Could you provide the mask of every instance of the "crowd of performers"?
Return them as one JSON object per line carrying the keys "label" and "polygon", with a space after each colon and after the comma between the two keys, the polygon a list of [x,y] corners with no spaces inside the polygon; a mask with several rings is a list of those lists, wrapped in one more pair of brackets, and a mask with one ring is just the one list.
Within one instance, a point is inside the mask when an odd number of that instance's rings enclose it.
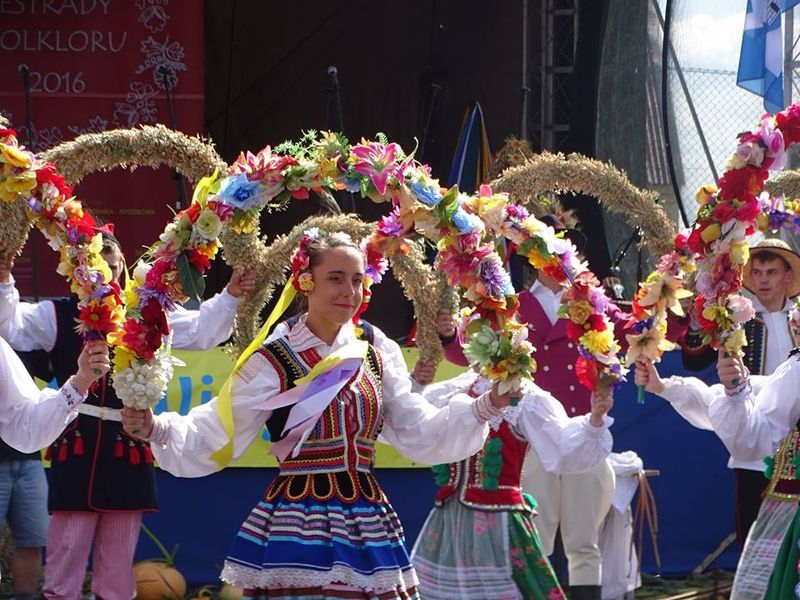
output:
{"label": "crowd of performers", "polygon": [[[0,260],[0,414],[0,494],[17,549],[12,567],[18,599],[35,596],[42,546],[47,546],[43,595],[51,599],[80,599],[89,556],[93,549],[92,592],[103,600],[128,600],[136,594],[131,568],[143,512],[157,510],[152,463],[179,477],[202,477],[220,469],[220,451],[231,445],[231,459],[241,456],[266,424],[281,468],[237,532],[220,576],[253,599],[536,598],[601,599],[602,561],[598,532],[612,501],[615,477],[609,465],[612,398],[581,387],[573,367],[578,351],[566,333],[567,319],[557,317],[562,287],[543,273],[533,273],[534,283],[520,293],[519,320],[527,325],[539,361],[536,380],[508,393],[473,371],[433,384],[434,366],[421,362],[409,373],[398,345],[373,325],[353,319],[362,302],[366,260],[360,247],[344,233],[314,230],[303,236],[289,281],[301,293],[299,315],[282,320],[246,357],[232,376],[228,398],[215,398],[184,415],[123,408],[108,380],[110,353],[102,341],[84,345],[75,331],[76,299],[21,303],[11,272],[11,259]],[[700,369],[716,361],[721,384],[709,387],[692,377],[661,378],[651,362],[636,363],[635,383],[669,401],[692,425],[715,432],[728,448],[737,476],[737,530],[744,548],[733,591],[734,598],[796,597],[800,532],[797,510],[800,445],[800,372],[790,312],[800,288],[800,257],[779,240],[767,240],[752,249],[744,283],[755,295],[757,316],[745,326],[749,344],[744,360],[726,357],[703,346],[690,317],[670,321],[670,338],[681,341],[686,369]],[[401,523],[374,475],[375,442],[388,441],[410,460],[431,464],[440,490],[413,549],[407,548]],[[175,348],[209,349],[229,338],[238,301],[254,289],[254,273],[235,274],[225,290],[193,311],[179,309],[169,315]],[[449,361],[466,365],[455,316],[441,311],[436,325]],[[38,391],[21,359],[33,370],[36,352],[43,352],[61,389]],[[125,270],[124,259],[112,229],[105,228],[103,254],[117,279]],[[562,588],[548,560],[559,530],[568,564],[568,587]],[[48,501],[33,501],[46,486],[37,449],[49,446],[51,469]],[[623,341],[626,313],[612,305],[608,311]],[[232,432],[221,415],[230,409]],[[329,377],[335,367],[349,376]]]}

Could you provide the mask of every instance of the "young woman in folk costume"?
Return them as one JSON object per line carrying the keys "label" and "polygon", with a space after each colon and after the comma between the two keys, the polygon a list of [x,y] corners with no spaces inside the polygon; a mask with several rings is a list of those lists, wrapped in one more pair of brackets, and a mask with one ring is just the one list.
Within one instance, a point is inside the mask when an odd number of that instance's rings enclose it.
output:
{"label": "young woman in folk costume", "polygon": [[[353,322],[375,269],[346,234],[308,230],[292,262],[291,284],[307,299],[307,311],[293,325],[281,325],[267,340],[257,338],[244,354],[230,382],[230,405],[224,393],[186,415],[126,410],[123,422],[126,430],[150,440],[161,467],[178,476],[201,476],[218,470],[229,458],[241,456],[266,423],[275,443],[271,452],[277,456],[281,469],[239,531],[223,569],[222,579],[246,589],[245,598],[359,598],[380,599],[419,598],[417,577],[406,550],[401,525],[373,475],[374,443],[379,434],[412,460],[433,463],[457,461],[480,450],[488,430],[487,421],[510,402],[493,388],[475,400],[465,394],[455,395],[448,406],[437,409],[413,392],[399,347],[374,328],[372,344],[358,339]],[[291,285],[286,286],[279,307],[295,293]],[[274,314],[261,330],[263,335],[278,316]],[[231,436],[226,430],[227,414],[232,418]]]}
{"label": "young woman in folk costume", "polygon": [[[420,578],[420,591],[426,600],[447,600],[480,598],[486,600],[525,599],[552,600],[565,597],[542,547],[534,521],[536,501],[521,490],[520,481],[523,461],[530,444],[547,471],[576,473],[593,469],[607,458],[612,446],[612,439],[608,427],[614,420],[606,416],[613,403],[611,397],[591,396],[591,414],[569,418],[561,404],[550,394],[529,381],[524,381],[519,403],[491,419],[489,438],[477,453],[461,462],[434,466],[434,474],[440,487],[434,507],[425,523],[412,552],[412,560]],[[487,379],[471,371],[452,379],[427,386],[422,394],[435,406],[445,406],[454,395],[465,392],[476,397],[491,387]],[[453,330],[451,315],[439,313],[439,335],[445,335]],[[415,381],[426,384],[423,369],[415,367]]]}

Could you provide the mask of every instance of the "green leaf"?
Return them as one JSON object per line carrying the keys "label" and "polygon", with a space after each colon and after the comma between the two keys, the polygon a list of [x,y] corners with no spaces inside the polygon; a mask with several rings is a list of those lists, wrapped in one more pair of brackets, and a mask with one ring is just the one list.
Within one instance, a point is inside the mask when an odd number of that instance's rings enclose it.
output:
{"label": "green leaf", "polygon": [[201,301],[202,299],[205,287],[205,281],[203,277],[189,262],[187,254],[184,252],[179,255],[176,261],[179,279],[184,292],[189,298]]}

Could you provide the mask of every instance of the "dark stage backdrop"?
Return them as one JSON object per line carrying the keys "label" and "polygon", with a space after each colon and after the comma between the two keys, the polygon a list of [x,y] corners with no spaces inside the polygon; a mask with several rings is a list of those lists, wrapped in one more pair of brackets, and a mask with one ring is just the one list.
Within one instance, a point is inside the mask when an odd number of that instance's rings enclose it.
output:
{"label": "dark stage backdrop", "polygon": [[[338,121],[326,95],[328,66],[337,66],[345,133],[352,141],[381,131],[408,150],[421,143],[418,157],[432,165],[435,177],[446,180],[465,110],[478,100],[482,105],[492,148],[496,150],[507,136],[519,133],[522,59],[522,2],[428,1],[405,4],[351,0],[333,2],[305,1],[278,3],[253,0],[206,0],[206,129],[226,160],[232,160],[241,149],[256,150],[296,136],[304,129],[338,128]],[[593,154],[594,71],[605,1],[588,7],[582,21],[580,55],[587,65],[572,91],[576,112],[586,126],[578,129],[566,148]],[[396,338],[407,334],[413,315],[394,281],[389,280],[376,291],[373,307],[367,317]],[[602,276],[608,263],[598,211],[591,202],[581,202],[581,219],[589,231],[591,259]],[[263,218],[263,229],[273,236],[318,210],[317,201],[296,202],[289,211]],[[529,65],[532,73],[539,67],[540,49],[538,4],[529,11]],[[368,220],[388,213],[388,207],[357,199],[358,212]],[[535,92],[531,100],[531,113],[539,106]]]}

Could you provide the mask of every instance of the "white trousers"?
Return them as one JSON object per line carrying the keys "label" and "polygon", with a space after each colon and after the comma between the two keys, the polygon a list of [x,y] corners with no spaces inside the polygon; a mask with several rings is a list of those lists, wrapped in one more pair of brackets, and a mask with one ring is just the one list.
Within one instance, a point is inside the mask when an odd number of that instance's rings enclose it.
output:
{"label": "white trousers", "polygon": [[599,545],[599,530],[610,508],[614,492],[614,472],[606,460],[590,472],[578,474],[563,475],[545,471],[532,447],[527,454],[523,467],[522,480],[523,490],[535,497],[538,503],[538,515],[535,520],[545,554],[552,555],[556,534],[560,526],[562,542],[568,563],[569,585],[602,585],[602,554]]}

